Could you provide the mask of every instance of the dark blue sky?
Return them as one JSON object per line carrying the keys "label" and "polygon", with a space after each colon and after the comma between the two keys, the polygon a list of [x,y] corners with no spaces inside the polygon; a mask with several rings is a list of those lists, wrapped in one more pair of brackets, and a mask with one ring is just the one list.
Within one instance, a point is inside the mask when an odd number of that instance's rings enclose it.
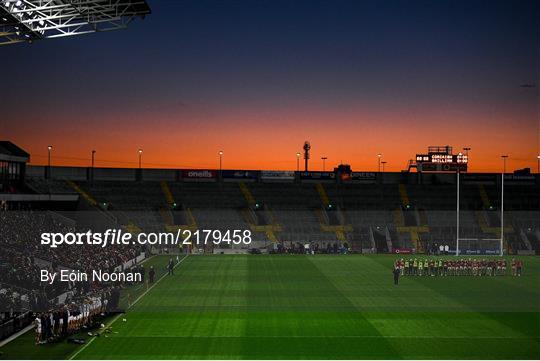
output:
{"label": "dark blue sky", "polygon": [[[524,161],[539,150],[539,89],[519,88],[522,83],[540,83],[540,1],[202,1],[148,0],[153,12],[143,21],[136,20],[128,30],[46,41],[0,48],[0,65],[4,70],[3,89],[10,89],[3,97],[1,132],[33,147],[38,138],[48,135],[58,143],[62,141],[57,129],[64,129],[72,134],[106,138],[127,128],[135,130],[125,137],[134,147],[145,140],[138,136],[150,123],[159,136],[172,127],[184,129],[192,148],[198,133],[208,135],[212,140],[219,139],[224,128],[234,127],[237,132],[223,135],[238,144],[243,128],[252,137],[263,139],[272,128],[283,143],[276,142],[275,147],[283,147],[285,141],[300,142],[307,138],[324,140],[329,127],[333,129],[326,145],[335,150],[334,157],[351,155],[360,165],[365,161],[362,154],[334,145],[356,130],[358,136],[366,137],[367,152],[376,151],[377,143],[392,144],[403,136],[403,129],[417,129],[405,135],[404,145],[421,150],[432,143],[448,141],[460,146],[479,144],[487,159],[490,146],[467,128],[489,130],[487,137],[512,131],[508,144],[522,146],[518,158]],[[434,127],[433,139],[409,139],[416,134],[426,136],[426,127]],[[381,131],[366,135],[364,130],[374,127]],[[66,144],[65,152],[76,152],[76,147]],[[205,160],[193,158],[187,164]]]}

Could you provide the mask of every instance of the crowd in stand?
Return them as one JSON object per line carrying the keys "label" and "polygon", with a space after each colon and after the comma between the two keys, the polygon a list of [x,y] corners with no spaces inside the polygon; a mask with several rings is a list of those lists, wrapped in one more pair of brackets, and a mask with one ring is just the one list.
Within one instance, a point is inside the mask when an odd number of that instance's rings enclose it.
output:
{"label": "crowd in stand", "polygon": [[[142,247],[133,247],[117,246],[99,247],[87,245],[83,246],[64,246],[54,249],[40,244],[41,232],[55,232],[62,233],[84,231],[62,222],[46,212],[25,210],[21,211],[10,211],[0,210],[0,264],[0,312],[3,312],[0,321],[0,327],[30,310],[41,312],[38,318],[42,320],[40,342],[54,339],[89,324],[93,318],[82,310],[89,305],[99,304],[94,298],[89,304],[89,294],[102,300],[107,300],[106,304],[111,304],[111,293],[116,294],[116,290],[107,289],[106,286],[88,282],[69,283],[65,282],[40,282],[40,270],[45,269],[52,273],[58,272],[60,268],[84,271],[98,270],[111,271],[136,257],[143,251]],[[65,312],[72,316],[79,312],[83,316],[76,319],[68,318],[68,325],[64,325],[63,318],[49,327],[46,319],[54,319]],[[60,295],[68,295],[68,301],[63,301],[64,305],[57,307]],[[100,313],[108,312],[101,301]]]}
{"label": "crowd in stand", "polygon": [[[44,232],[66,233],[71,232],[86,232],[88,229],[79,229],[61,222],[52,217],[45,212],[25,211],[15,211],[13,212],[0,212],[0,244],[11,248],[24,257],[34,257],[50,262],[53,266],[62,265],[74,269],[82,270],[99,269],[110,271],[115,267],[135,257],[141,249],[136,247],[105,247],[98,250],[100,257],[87,257],[97,250],[95,246],[80,246],[74,247],[66,246],[56,249],[40,245],[40,235]],[[34,279],[36,277],[28,277]]]}
{"label": "crowd in stand", "polygon": [[[401,275],[408,276],[501,276],[507,274],[507,260],[503,258],[475,259],[470,258],[466,259],[418,258],[398,259],[394,262],[394,268],[400,271]],[[511,274],[518,277],[522,275],[523,261],[521,260],[512,259],[511,266]]]}
{"label": "crowd in stand", "polygon": [[307,243],[293,242],[287,242],[283,241],[276,244],[273,253],[288,254],[343,254],[349,252],[349,247],[347,243],[340,244],[337,242],[332,243],[330,242],[326,243],[325,241],[322,245],[316,242]]}

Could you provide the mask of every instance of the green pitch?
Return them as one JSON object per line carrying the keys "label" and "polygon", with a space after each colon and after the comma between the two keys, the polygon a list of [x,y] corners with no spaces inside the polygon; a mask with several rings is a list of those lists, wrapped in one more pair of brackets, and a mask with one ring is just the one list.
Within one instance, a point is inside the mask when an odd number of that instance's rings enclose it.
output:
{"label": "green pitch", "polygon": [[[440,359],[531,359],[540,356],[540,258],[526,257],[523,277],[403,277],[399,286],[393,286],[391,269],[394,256],[326,256],[257,255],[245,256],[212,256],[189,256],[176,268],[174,276],[167,276],[140,300],[129,312],[112,323],[114,333],[94,339],[88,345],[70,350],[62,357],[84,359],[173,359],[379,359],[423,358]],[[48,356],[48,346],[28,347],[42,350],[42,357],[57,357],[61,355]]]}

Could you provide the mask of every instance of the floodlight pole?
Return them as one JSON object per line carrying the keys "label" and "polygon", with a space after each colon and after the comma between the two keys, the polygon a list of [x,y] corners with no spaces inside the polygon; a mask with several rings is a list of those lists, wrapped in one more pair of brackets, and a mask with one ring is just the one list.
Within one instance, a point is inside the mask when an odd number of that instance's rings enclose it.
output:
{"label": "floodlight pole", "polygon": [[48,151],[48,160],[47,175],[47,179],[50,179],[51,177],[51,151],[53,147],[50,145],[47,147]]}
{"label": "floodlight pole", "polygon": [[500,156],[503,160],[503,172],[501,175],[501,231],[500,248],[500,252],[501,256],[503,255],[504,233],[504,179],[506,171],[506,161],[508,157],[508,154]]}
{"label": "floodlight pole", "polygon": [[297,154],[296,152],[297,162],[297,172],[299,172],[299,164],[300,164],[299,162],[301,154],[298,152]]}
{"label": "floodlight pole", "polygon": [[378,155],[377,153],[378,159],[378,171],[380,174],[381,170],[381,159],[382,155],[380,152]]}
{"label": "floodlight pole", "polygon": [[91,181],[93,184],[94,174],[94,163],[96,150],[92,150],[91,153]]}
{"label": "floodlight pole", "polygon": [[503,172],[501,175],[501,229],[500,250],[500,255],[503,256],[504,235],[504,179],[505,175]]}
{"label": "floodlight pole", "polygon": [[460,174],[459,169],[458,167],[457,174],[457,192],[456,213],[456,256],[459,256],[459,239],[460,219]]}
{"label": "floodlight pole", "polygon": [[222,158],[224,153],[221,149],[218,154],[219,154],[219,175],[221,179],[222,173]]}
{"label": "floodlight pole", "polygon": [[502,155],[501,157],[503,160],[503,174],[506,173],[506,163],[508,156],[509,155]]}

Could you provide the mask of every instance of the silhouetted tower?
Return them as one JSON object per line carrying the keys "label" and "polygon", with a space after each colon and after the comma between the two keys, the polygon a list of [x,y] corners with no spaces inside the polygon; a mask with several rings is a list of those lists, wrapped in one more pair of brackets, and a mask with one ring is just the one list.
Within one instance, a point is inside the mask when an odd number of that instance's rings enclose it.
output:
{"label": "silhouetted tower", "polygon": [[309,141],[305,141],[303,148],[304,150],[305,169],[306,173],[308,170],[308,161],[310,157],[310,154],[309,154],[311,147]]}

